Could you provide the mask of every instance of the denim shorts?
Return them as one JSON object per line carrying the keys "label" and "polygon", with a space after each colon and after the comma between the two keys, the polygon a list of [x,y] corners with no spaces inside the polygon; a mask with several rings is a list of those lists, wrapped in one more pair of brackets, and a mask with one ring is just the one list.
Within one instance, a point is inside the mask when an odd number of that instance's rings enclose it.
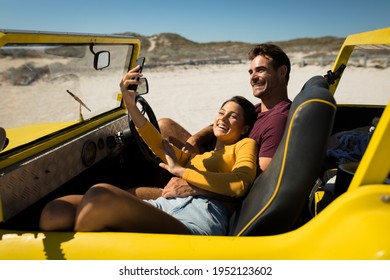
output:
{"label": "denim shorts", "polygon": [[176,218],[178,220],[182,222],[190,231],[193,235],[226,235],[229,216],[227,209],[219,202],[209,198],[198,196],[194,197],[191,196],[183,198],[165,198],[161,197],[155,200],[145,200],[145,201]]}

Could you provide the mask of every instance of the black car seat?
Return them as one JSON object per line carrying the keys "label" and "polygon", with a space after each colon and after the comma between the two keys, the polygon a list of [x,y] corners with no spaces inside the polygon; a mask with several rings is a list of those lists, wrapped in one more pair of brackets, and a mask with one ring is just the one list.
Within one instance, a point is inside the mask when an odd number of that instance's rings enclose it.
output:
{"label": "black car seat", "polygon": [[306,205],[311,191],[320,172],[324,157],[327,144],[332,128],[336,110],[336,104],[332,94],[328,90],[329,86],[324,76],[315,76],[306,82],[301,91],[292,102],[283,138],[267,170],[259,175],[247,195],[243,200],[239,207],[231,217],[229,229],[229,235],[240,236],[256,236],[280,234],[294,229]]}

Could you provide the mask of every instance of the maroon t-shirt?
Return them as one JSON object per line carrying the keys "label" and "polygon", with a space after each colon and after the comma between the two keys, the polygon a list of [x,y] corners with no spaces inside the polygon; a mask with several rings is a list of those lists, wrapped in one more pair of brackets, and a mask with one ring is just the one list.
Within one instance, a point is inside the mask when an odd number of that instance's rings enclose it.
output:
{"label": "maroon t-shirt", "polygon": [[270,110],[265,112],[261,112],[261,104],[256,104],[256,111],[258,115],[257,119],[249,135],[249,137],[255,140],[259,145],[259,157],[267,157],[272,158],[275,153],[284,133],[286,123],[291,103],[290,99],[279,103]]}

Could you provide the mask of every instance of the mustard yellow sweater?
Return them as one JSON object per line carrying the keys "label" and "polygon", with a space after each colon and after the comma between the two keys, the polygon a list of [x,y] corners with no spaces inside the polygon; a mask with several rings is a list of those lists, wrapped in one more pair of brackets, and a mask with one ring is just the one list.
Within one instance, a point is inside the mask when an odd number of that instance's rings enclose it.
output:
{"label": "mustard yellow sweater", "polygon": [[[228,145],[221,149],[208,152],[201,154],[188,154],[173,146],[177,158],[180,164],[186,168],[183,177],[187,182],[199,188],[226,196],[235,197],[243,196],[248,190],[252,184],[256,176],[257,166],[257,144],[253,139],[245,138],[232,145]],[[148,120],[145,125],[137,130],[152,151],[163,161],[167,163],[165,155],[160,149],[162,141],[161,135]]]}

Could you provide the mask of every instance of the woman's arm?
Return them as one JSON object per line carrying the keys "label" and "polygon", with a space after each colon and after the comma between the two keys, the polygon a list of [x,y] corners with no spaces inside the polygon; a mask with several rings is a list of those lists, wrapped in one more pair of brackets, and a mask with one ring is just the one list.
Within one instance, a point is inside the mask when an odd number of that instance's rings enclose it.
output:
{"label": "woman's arm", "polygon": [[[138,108],[136,104],[136,98],[137,92],[132,90],[128,90],[128,86],[131,85],[140,84],[135,78],[143,76],[138,71],[139,66],[138,66],[128,72],[123,78],[120,84],[122,95],[127,109],[136,128],[145,142],[147,143],[149,147],[159,158],[165,162],[167,162],[164,152],[161,148],[163,140],[161,134],[154,127],[145,117],[142,113]],[[173,149],[175,156],[179,161],[179,164],[185,164],[186,160],[190,157],[187,155],[183,156],[184,153],[175,147]]]}
{"label": "woman's arm", "polygon": [[137,72],[141,66],[137,66],[126,73],[121,82],[120,86],[123,98],[127,109],[136,127],[141,127],[145,124],[147,120],[144,116],[140,111],[136,105],[136,100],[137,92],[133,90],[129,90],[128,87],[131,85],[139,85],[140,83],[136,78],[142,77],[142,74]]}

